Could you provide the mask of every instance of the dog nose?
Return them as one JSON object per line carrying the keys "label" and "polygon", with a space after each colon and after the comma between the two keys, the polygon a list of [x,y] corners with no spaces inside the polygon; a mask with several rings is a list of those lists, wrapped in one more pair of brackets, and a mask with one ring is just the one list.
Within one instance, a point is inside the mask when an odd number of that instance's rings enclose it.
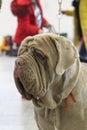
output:
{"label": "dog nose", "polygon": [[20,59],[17,59],[15,62],[16,67],[21,67],[25,64],[24,60]]}

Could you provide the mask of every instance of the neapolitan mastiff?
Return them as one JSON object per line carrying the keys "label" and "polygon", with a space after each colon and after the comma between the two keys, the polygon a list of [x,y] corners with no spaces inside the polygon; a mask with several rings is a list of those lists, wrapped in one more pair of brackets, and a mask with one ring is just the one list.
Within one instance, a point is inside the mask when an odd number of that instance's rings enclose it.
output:
{"label": "neapolitan mastiff", "polygon": [[14,77],[16,85],[20,93],[24,96],[29,100],[32,100],[35,110],[35,117],[39,130],[87,130],[87,65],[84,63],[80,63],[79,58],[78,52],[77,50],[70,40],[61,36],[59,36],[55,34],[40,34],[42,35],[38,35],[31,37],[30,36],[23,40],[23,41],[19,49],[18,55],[16,60],[15,62]]}

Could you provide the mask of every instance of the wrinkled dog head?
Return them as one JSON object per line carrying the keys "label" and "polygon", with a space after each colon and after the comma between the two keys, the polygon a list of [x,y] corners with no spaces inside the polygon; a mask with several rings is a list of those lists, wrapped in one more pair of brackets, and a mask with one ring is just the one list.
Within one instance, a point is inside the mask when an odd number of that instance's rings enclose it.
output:
{"label": "wrinkled dog head", "polygon": [[[76,48],[73,45],[68,39],[54,34],[41,34],[43,35],[38,35],[31,37],[27,37],[22,43],[19,49],[18,55],[16,60],[15,62],[14,77],[16,85],[20,93],[26,97],[27,99],[32,100],[35,105],[39,107],[43,107],[46,106],[50,108],[55,108],[57,105],[56,97],[55,94],[57,90],[55,86],[59,86],[57,85],[61,78],[68,69],[74,64],[76,59],[78,59],[78,56]],[[59,83],[60,84],[62,85],[62,82]]]}

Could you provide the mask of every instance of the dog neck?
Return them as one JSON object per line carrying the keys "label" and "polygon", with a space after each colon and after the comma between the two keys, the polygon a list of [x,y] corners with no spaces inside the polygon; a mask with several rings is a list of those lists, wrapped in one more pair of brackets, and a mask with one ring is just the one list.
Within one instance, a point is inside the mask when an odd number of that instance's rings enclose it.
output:
{"label": "dog neck", "polygon": [[61,105],[62,101],[66,99],[70,94],[75,87],[78,80],[79,72],[80,68],[80,64],[79,60],[80,59],[76,60],[74,64],[68,69],[65,71],[63,75],[55,75],[54,82],[51,84],[50,85],[45,96],[41,98],[42,101],[44,105],[45,108],[45,106],[50,109],[54,109],[60,105]]}
{"label": "dog neck", "polygon": [[61,105],[62,101],[66,99],[68,96],[72,94],[72,91],[75,87],[78,80],[80,69],[80,63],[79,59],[76,59],[75,63],[68,69],[65,71],[63,75],[60,75],[55,78],[54,83],[50,86],[50,90],[48,90],[47,95],[46,97],[48,98],[48,102],[50,102],[50,107],[52,104],[53,108],[54,108],[58,106],[59,105]]}

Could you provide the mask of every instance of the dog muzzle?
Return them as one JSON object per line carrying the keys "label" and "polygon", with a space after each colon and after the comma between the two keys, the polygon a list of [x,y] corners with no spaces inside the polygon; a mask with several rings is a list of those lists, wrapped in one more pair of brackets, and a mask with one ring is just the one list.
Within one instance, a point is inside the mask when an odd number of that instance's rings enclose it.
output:
{"label": "dog muzzle", "polygon": [[18,57],[15,62],[14,77],[15,83],[18,90],[23,96],[29,100],[31,100],[32,99],[35,105],[40,107],[43,104],[40,99],[45,95],[45,92],[41,78],[40,71],[36,62],[34,58],[30,55],[26,56],[18,56]]}

